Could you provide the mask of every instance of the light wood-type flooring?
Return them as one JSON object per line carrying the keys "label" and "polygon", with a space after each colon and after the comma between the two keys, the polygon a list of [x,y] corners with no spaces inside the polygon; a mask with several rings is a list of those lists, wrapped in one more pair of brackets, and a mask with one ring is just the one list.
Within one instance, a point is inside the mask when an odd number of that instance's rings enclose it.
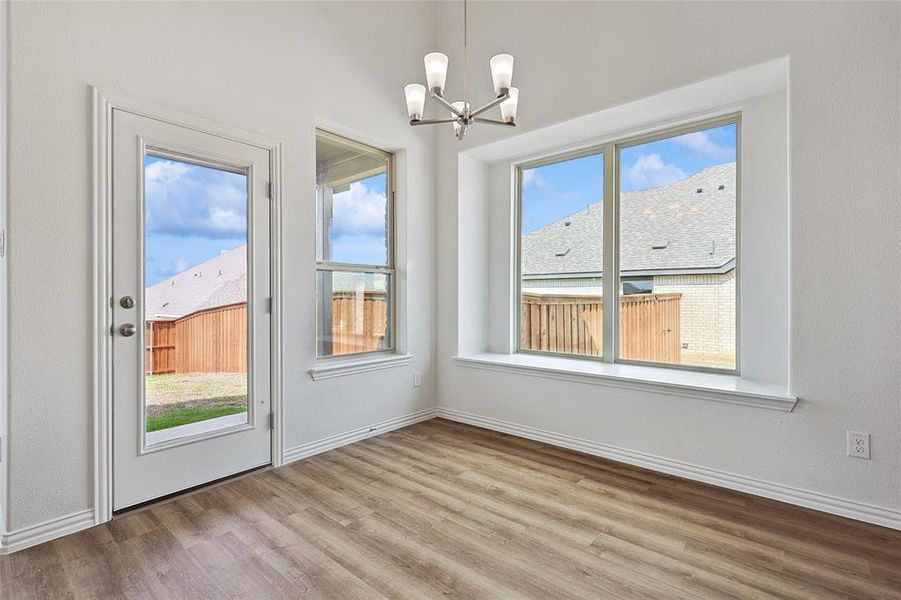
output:
{"label": "light wood-type flooring", "polygon": [[1,598],[364,598],[801,598],[901,598],[901,532],[887,529],[659,474],[554,447],[435,418],[276,469],[265,470],[121,515],[106,524],[0,558]]}

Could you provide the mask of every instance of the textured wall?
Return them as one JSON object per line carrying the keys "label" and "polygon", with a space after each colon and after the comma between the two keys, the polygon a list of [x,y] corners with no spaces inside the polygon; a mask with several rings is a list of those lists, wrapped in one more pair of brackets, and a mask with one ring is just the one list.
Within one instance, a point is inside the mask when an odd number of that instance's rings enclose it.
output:
{"label": "textured wall", "polygon": [[[477,65],[503,50],[516,56],[515,82],[521,90],[517,134],[784,56],[790,56],[789,106],[791,345],[791,387],[802,402],[789,414],[634,391],[570,383],[460,367],[452,361],[459,321],[465,313],[457,308],[458,279],[470,266],[457,258],[457,153],[509,136],[510,132],[475,128],[462,145],[448,136],[438,137],[437,221],[446,225],[438,229],[438,399],[441,406],[839,498],[901,511],[901,379],[897,370],[901,317],[896,305],[901,293],[901,201],[901,3],[650,2],[646,3],[475,3],[469,17],[481,25],[470,30],[469,54],[475,63],[473,93],[481,98],[490,93],[487,69]],[[845,433],[847,429],[872,432],[872,461],[846,457]],[[440,47],[458,57],[462,43],[456,29],[438,29]],[[440,23],[460,22],[459,6],[442,3],[438,13]],[[758,313],[751,323],[771,322],[782,317]],[[755,337],[754,325],[742,327],[743,341]],[[769,292],[764,286],[743,291],[761,297]],[[766,201],[763,188],[747,195]],[[879,280],[880,293],[865,293]],[[504,23],[489,33],[488,23]],[[780,150],[766,160],[780,161]],[[743,247],[760,241],[742,239]],[[506,284],[498,271],[492,279]]]}
{"label": "textured wall", "polygon": [[[10,2],[10,65],[9,192],[10,346],[9,455],[3,457],[9,469],[8,531],[92,507],[92,370],[90,333],[92,292],[92,110],[90,86],[166,106],[282,140],[284,144],[285,227],[284,318],[285,447],[291,448],[432,406],[433,302],[433,131],[408,127],[403,100],[403,84],[421,78],[421,57],[433,43],[433,6],[429,4],[337,3],[42,3]],[[307,372],[315,363],[314,280],[315,184],[314,129],[317,118],[366,135],[366,140],[405,151],[407,207],[399,216],[399,245],[408,258],[398,269],[406,279],[407,347],[415,359],[410,366],[313,383]],[[413,370],[424,371],[424,386],[412,388]],[[48,332],[42,325],[57,321],[67,324],[62,332]]]}

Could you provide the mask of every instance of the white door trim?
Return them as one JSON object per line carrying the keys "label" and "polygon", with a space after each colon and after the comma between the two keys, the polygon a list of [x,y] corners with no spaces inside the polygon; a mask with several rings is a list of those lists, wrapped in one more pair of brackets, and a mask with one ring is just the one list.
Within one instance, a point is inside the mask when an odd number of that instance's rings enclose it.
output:
{"label": "white door trim", "polygon": [[112,323],[111,290],[112,124],[113,109],[128,112],[261,148],[268,151],[270,156],[271,198],[270,207],[270,246],[272,302],[271,321],[271,410],[274,415],[271,439],[272,466],[279,466],[283,462],[282,373],[282,247],[283,225],[281,216],[283,207],[282,180],[282,143],[275,139],[168,108],[114,94],[104,93],[94,86],[94,140],[93,214],[94,220],[93,245],[94,262],[93,267],[94,314],[92,333],[94,369],[94,522],[99,524],[111,519],[113,482],[112,457],[113,448],[112,425],[112,336],[110,330]]}
{"label": "white door trim", "polygon": [[7,273],[9,236],[8,229],[8,198],[9,172],[8,149],[9,123],[7,117],[7,106],[9,98],[8,78],[9,11],[7,2],[1,2],[0,7],[0,122],[4,128],[0,137],[0,539],[8,532],[8,461],[9,451],[8,408],[9,364],[8,341],[9,336],[8,305],[9,286]]}

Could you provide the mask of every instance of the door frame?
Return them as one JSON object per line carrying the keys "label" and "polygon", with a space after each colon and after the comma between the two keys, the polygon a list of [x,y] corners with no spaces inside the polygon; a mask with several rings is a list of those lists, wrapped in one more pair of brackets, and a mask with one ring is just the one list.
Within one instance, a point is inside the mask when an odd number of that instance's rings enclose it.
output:
{"label": "door frame", "polygon": [[282,242],[283,238],[282,141],[183,112],[116,94],[102,92],[96,87],[92,87],[94,111],[93,146],[94,154],[93,193],[93,326],[92,330],[93,360],[94,519],[96,525],[112,519],[113,470],[112,389],[112,244],[112,110],[120,110],[264,149],[270,155],[270,269],[272,304],[270,322],[271,379],[270,384],[272,421],[271,438],[271,466],[281,466],[283,457],[282,326]]}

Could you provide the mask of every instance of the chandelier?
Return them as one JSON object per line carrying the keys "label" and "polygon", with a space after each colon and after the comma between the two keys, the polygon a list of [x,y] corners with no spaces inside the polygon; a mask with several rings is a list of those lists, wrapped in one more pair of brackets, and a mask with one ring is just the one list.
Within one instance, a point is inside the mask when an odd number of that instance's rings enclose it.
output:
{"label": "chandelier", "polygon": [[[458,140],[462,140],[471,125],[479,123],[510,127],[515,126],[519,89],[512,86],[512,74],[514,58],[511,54],[499,54],[492,57],[489,63],[496,98],[479,108],[472,111],[469,101],[467,70],[468,41],[466,0],[464,2],[463,101],[449,102],[444,95],[448,64],[448,56],[439,52],[433,52],[425,55],[424,63],[428,87],[415,83],[407,84],[404,89],[408,113],[411,126],[452,123],[454,132]],[[450,111],[450,117],[444,118],[423,119],[426,94]],[[502,121],[478,116],[499,105]]]}

